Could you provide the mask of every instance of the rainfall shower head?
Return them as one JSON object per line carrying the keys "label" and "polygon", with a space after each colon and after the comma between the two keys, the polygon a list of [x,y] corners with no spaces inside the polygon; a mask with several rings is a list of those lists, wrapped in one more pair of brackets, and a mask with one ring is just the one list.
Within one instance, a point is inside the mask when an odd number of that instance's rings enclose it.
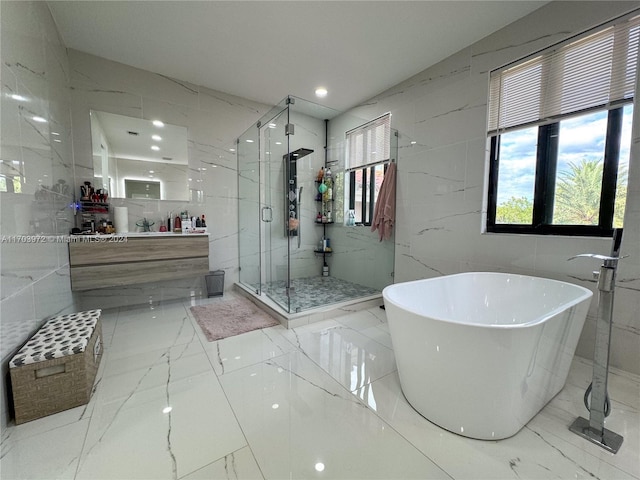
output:
{"label": "rainfall shower head", "polygon": [[313,153],[314,150],[304,148],[300,148],[288,154],[289,161],[290,160],[298,160],[311,153]]}

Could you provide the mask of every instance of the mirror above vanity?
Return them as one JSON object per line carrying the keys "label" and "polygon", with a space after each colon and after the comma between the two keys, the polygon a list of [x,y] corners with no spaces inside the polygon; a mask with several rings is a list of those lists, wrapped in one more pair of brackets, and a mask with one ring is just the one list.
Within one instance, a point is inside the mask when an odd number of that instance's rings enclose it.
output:
{"label": "mirror above vanity", "polygon": [[96,188],[105,188],[112,198],[151,199],[182,201],[189,201],[188,164],[187,131],[186,127],[179,126],[92,110],[90,114],[94,173]]}

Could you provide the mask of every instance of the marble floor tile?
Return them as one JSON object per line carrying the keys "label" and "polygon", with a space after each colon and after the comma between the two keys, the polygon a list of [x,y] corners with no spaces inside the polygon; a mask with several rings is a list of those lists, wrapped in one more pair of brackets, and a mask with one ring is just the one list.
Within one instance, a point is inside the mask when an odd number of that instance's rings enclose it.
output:
{"label": "marble floor tile", "polygon": [[430,422],[415,411],[402,394],[397,374],[393,373],[358,391],[357,395],[386,422],[455,479],[510,479],[527,478],[531,479],[572,478],[628,479],[637,478],[623,469],[602,461],[596,456],[587,453],[586,442],[573,443],[556,434],[568,431],[568,423],[555,424],[551,432],[536,426],[537,417],[514,436],[500,441],[489,441],[470,439],[447,431]]}
{"label": "marble floor tile", "polygon": [[214,373],[210,372],[187,378],[112,401],[99,402],[94,411],[79,465],[77,479],[119,478],[178,478],[191,473],[211,463],[212,459],[219,459],[247,445],[223,392]]}
{"label": "marble floor tile", "polygon": [[568,425],[578,416],[589,417],[582,398],[592,376],[591,362],[575,356],[565,388],[515,436],[501,441],[482,441],[462,437],[438,427],[413,410],[401,392],[385,312],[377,307],[340,314],[322,321],[288,330],[277,326],[209,343],[188,310],[192,304],[215,303],[216,298],[104,310],[102,319],[104,351],[90,404],[16,426],[12,424],[1,432],[0,455],[0,479],[203,479],[364,478],[531,479],[640,480],[640,376],[612,369],[608,382],[613,411],[606,421],[607,428],[625,437],[621,449],[615,456],[568,431]]}
{"label": "marble floor tile", "polygon": [[223,458],[212,463],[182,478],[184,480],[200,480],[223,479],[231,479],[260,480],[264,479],[259,467],[249,447],[245,447],[227,455]]}
{"label": "marble floor tile", "polygon": [[285,339],[279,331],[286,330],[281,326],[248,332],[244,334],[208,343],[204,338],[204,348],[215,371],[219,376],[250,365],[288,353],[295,349],[292,344]]}
{"label": "marble floor tile", "polygon": [[50,479],[74,479],[76,474],[80,452],[85,439],[90,419],[86,419],[50,429],[21,440],[11,437],[3,442],[2,453],[0,464],[0,475],[3,480]]}
{"label": "marble floor tile", "polygon": [[381,420],[362,403],[299,351],[225,375],[221,380],[247,439],[266,478],[314,478],[321,475],[330,478],[449,478],[442,470]]}
{"label": "marble floor tile", "polygon": [[326,321],[294,329],[287,337],[306,355],[347,389],[353,391],[396,370],[395,358],[391,349],[358,331],[333,321]]}

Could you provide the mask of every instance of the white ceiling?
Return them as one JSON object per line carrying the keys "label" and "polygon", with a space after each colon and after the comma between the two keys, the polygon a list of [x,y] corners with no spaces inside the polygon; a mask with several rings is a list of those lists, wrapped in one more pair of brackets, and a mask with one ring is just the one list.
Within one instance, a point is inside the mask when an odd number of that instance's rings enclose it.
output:
{"label": "white ceiling", "polygon": [[[288,94],[317,102],[342,111],[360,103],[419,72],[547,3],[539,0],[465,1],[312,1],[249,1],[48,1],[49,6],[67,47],[274,106]],[[313,92],[318,85],[326,87],[330,94],[323,100],[316,99]]]}

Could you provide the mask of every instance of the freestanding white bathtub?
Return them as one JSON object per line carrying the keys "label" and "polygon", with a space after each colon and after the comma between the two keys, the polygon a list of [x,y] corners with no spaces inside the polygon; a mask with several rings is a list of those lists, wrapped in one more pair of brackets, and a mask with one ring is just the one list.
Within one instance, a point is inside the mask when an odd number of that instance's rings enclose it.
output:
{"label": "freestanding white bathtub", "polygon": [[413,408],[430,421],[454,433],[478,439],[496,440],[513,436],[563,388],[588,309],[592,291],[574,284],[529,276],[495,273],[464,273],[442,277],[395,284],[382,290],[402,391]]}

